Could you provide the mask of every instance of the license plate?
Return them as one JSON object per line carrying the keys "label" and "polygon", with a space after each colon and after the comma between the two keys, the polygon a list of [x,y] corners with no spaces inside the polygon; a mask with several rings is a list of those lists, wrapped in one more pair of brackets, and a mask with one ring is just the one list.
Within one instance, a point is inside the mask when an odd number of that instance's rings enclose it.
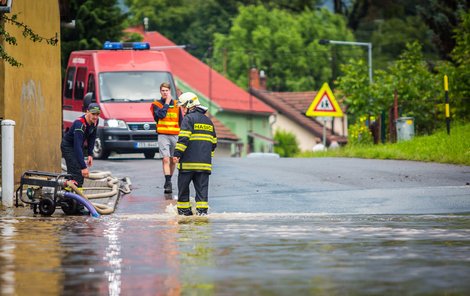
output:
{"label": "license plate", "polygon": [[158,146],[158,142],[137,142],[136,144],[136,148],[157,148]]}

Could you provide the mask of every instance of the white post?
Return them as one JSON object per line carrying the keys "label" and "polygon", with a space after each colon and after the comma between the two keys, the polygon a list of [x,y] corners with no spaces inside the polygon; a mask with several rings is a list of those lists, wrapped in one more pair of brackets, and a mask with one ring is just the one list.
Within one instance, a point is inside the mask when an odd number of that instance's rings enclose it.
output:
{"label": "white post", "polygon": [[369,74],[369,82],[371,86],[373,82],[372,73],[372,43],[367,43],[368,45],[368,56]]}
{"label": "white post", "polygon": [[14,131],[15,121],[11,120],[1,120],[2,142],[2,204],[6,207],[13,207],[14,185]]}

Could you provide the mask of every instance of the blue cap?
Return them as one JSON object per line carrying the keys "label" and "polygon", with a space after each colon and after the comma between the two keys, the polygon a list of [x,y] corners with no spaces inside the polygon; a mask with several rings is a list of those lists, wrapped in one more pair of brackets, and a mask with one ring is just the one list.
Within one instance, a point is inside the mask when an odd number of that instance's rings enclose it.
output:
{"label": "blue cap", "polygon": [[87,110],[92,113],[98,113],[98,115],[101,111],[100,110],[100,106],[96,103],[90,103],[88,106]]}

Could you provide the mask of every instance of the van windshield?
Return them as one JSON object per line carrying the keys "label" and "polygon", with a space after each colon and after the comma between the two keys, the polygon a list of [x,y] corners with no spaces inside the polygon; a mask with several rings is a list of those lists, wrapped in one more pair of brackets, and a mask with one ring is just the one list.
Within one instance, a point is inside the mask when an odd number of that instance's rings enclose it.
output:
{"label": "van windshield", "polygon": [[171,74],[167,72],[143,72],[134,71],[130,72],[110,72],[100,73],[99,78],[100,94],[101,102],[149,102],[160,98],[160,84],[164,82],[169,82],[172,87],[172,97],[177,98],[173,80]]}

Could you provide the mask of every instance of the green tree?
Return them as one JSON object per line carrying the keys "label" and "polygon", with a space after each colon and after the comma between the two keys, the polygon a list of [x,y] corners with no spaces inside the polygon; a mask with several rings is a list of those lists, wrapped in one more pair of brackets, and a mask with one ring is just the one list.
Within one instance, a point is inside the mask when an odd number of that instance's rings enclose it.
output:
{"label": "green tree", "polygon": [[334,2],[335,12],[344,15],[347,19],[348,27],[353,30],[356,40],[373,43],[373,51],[374,69],[386,69],[390,63],[397,59],[399,55],[405,48],[406,43],[418,40],[423,46],[423,51],[426,57],[434,59],[438,58],[438,51],[433,39],[433,32],[425,21],[420,13],[420,8],[429,6],[431,2],[443,2],[436,0],[356,0],[350,1],[340,0]]}
{"label": "green tree", "polygon": [[451,116],[455,119],[468,122],[470,119],[470,41],[470,12],[461,12],[459,24],[455,30],[454,29],[455,35],[456,45],[451,54],[452,62],[446,62],[439,66],[440,79],[443,79],[444,75],[448,75],[449,79],[449,92],[451,112]]}
{"label": "green tree", "polygon": [[380,104],[372,99],[371,89],[368,71],[368,64],[362,59],[355,60],[350,58],[349,62],[341,65],[341,69],[344,74],[338,78],[336,82],[337,90],[342,98],[344,96],[344,101],[347,107],[348,116],[351,123],[355,122],[361,117],[373,114],[377,114],[380,110]]}
{"label": "green tree", "polygon": [[394,18],[376,21],[376,28],[372,33],[370,41],[373,45],[374,53],[374,69],[386,69],[393,61],[397,60],[399,56],[406,48],[406,44],[417,40],[423,47],[423,53],[427,58],[436,59],[437,57],[437,53],[436,48],[432,42],[432,32],[419,16],[407,16],[403,18]]}
{"label": "green tree", "polygon": [[274,135],[274,139],[276,143],[274,146],[274,151],[280,155],[282,157],[292,157],[296,155],[296,154],[300,152],[299,145],[295,135],[294,134],[287,131],[279,130],[277,130]]}
{"label": "green tree", "polygon": [[417,6],[419,14],[434,33],[433,36],[433,40],[437,47],[442,58],[449,59],[450,54],[456,45],[456,41],[453,34],[455,29],[459,24],[459,14],[468,12],[470,8],[470,2],[467,0],[429,0]]}
{"label": "green tree", "polygon": [[76,15],[75,21],[76,25],[74,29],[64,28],[61,33],[61,38],[62,68],[65,70],[70,53],[75,50],[96,49],[101,49],[105,41],[120,41],[124,35],[123,30],[125,26],[125,22],[127,15],[122,13],[117,4],[117,0],[70,0],[70,8],[72,11],[72,15]]}
{"label": "green tree", "polygon": [[415,126],[418,133],[431,133],[436,127],[436,107],[440,93],[440,85],[437,76],[431,72],[429,65],[424,60],[421,45],[417,42],[406,44],[406,49],[400,56],[399,60],[394,63],[385,71],[380,70],[376,71],[373,85],[369,85],[368,81],[367,66],[363,60],[351,61],[342,67],[344,75],[339,78],[337,85],[340,92],[344,97],[350,115],[353,123],[365,115],[377,115],[382,111],[386,111],[392,107],[395,89],[398,94],[400,111],[402,116],[410,116],[415,118]]}
{"label": "green tree", "polygon": [[411,116],[415,118],[415,127],[418,133],[431,133],[436,127],[436,105],[439,101],[439,96],[442,88],[437,76],[431,72],[430,66],[425,62],[421,46],[418,42],[414,42],[407,45],[407,48],[396,63],[391,69],[391,75],[395,76],[398,89],[399,105],[402,107],[402,116]]}
{"label": "green tree", "polygon": [[134,25],[142,24],[145,17],[149,19],[149,25],[148,30],[159,32],[177,44],[191,44],[197,47],[188,49],[190,53],[200,58],[202,57],[207,58],[211,53],[209,49],[213,44],[214,33],[224,34],[228,33],[232,24],[232,20],[238,13],[238,7],[242,6],[259,4],[271,9],[276,8],[292,12],[300,12],[309,9],[313,9],[318,6],[321,0],[280,0],[276,1],[264,0],[151,0],[124,0],[129,8],[131,14],[130,23]]}
{"label": "green tree", "polygon": [[437,76],[431,72],[430,66],[425,62],[421,45],[417,42],[407,44],[406,49],[400,56],[399,60],[394,63],[386,72],[379,72],[372,90],[372,95],[382,104],[385,111],[392,106],[395,88],[397,91],[401,116],[410,116],[415,118],[415,126],[417,133],[428,134],[432,132],[436,127],[436,117],[437,111],[436,106],[439,101],[439,97],[441,94],[441,85]]}
{"label": "green tree", "polygon": [[148,31],[157,31],[177,44],[191,44],[197,47],[189,49],[190,53],[200,58],[208,55],[208,49],[212,44],[213,37],[214,33],[227,33],[231,25],[231,19],[238,12],[237,8],[241,1],[227,0],[229,1],[215,0],[126,0],[125,3],[129,6],[130,14],[130,24],[135,25],[142,24],[144,18],[148,18]]}
{"label": "green tree", "polygon": [[[330,79],[332,73],[329,61],[331,55],[329,47],[318,44],[318,40],[324,38],[335,38],[343,40],[352,40],[353,36],[346,28],[344,20],[341,16],[335,15],[324,9],[313,11],[306,10],[299,14],[291,13],[283,10],[275,9],[269,10],[261,5],[256,6],[242,6],[237,17],[233,20],[233,25],[227,35],[216,34],[214,44],[214,67],[218,70],[223,72],[233,81],[242,87],[248,87],[248,70],[253,67],[266,71],[268,78],[267,83],[269,89],[284,91],[297,91],[314,89]],[[345,59],[344,55],[338,54],[340,61]]]}

